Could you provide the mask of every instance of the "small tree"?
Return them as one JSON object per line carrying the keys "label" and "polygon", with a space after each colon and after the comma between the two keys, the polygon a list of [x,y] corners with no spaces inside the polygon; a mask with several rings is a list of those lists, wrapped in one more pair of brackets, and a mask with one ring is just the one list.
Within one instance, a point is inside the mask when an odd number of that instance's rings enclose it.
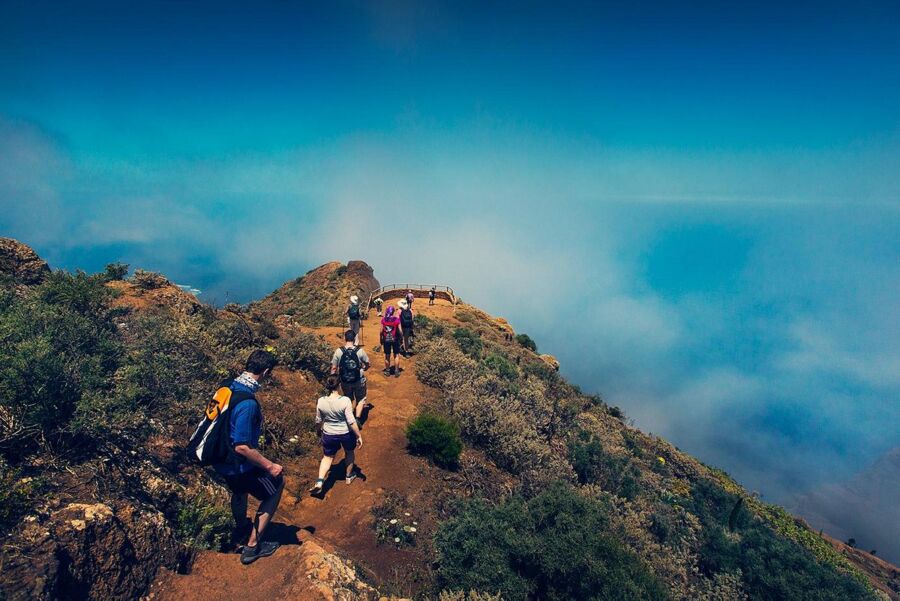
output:
{"label": "small tree", "polygon": [[452,469],[458,465],[458,460],[462,447],[458,426],[438,416],[427,414],[421,414],[412,420],[406,430],[409,452],[427,457],[439,466]]}
{"label": "small tree", "polygon": [[518,334],[515,338],[518,343],[523,347],[528,349],[534,352],[537,352],[537,344],[531,337],[526,334],[522,333],[523,334]]}
{"label": "small tree", "polygon": [[116,262],[107,264],[103,273],[103,277],[108,281],[117,281],[125,279],[129,270],[130,265],[120,262]]}

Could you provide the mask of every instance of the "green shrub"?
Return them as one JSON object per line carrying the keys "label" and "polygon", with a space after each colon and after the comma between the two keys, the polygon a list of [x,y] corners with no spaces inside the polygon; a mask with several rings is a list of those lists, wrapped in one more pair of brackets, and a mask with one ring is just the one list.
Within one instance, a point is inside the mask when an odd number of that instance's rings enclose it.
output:
{"label": "green shrub", "polygon": [[70,447],[79,437],[79,432],[72,428],[72,420],[85,398],[105,395],[112,387],[112,376],[121,361],[122,350],[108,305],[111,295],[102,278],[79,273],[72,275],[59,271],[51,274],[33,295],[0,305],[0,409],[6,416],[0,434],[0,450],[9,458],[24,456],[40,443],[54,447],[66,442]]}
{"label": "green shrub", "polygon": [[526,334],[522,333],[515,336],[515,340],[523,347],[528,349],[534,352],[537,352],[537,344],[531,337]]}
{"label": "green shrub", "polygon": [[233,525],[233,519],[230,509],[204,491],[184,497],[178,505],[175,521],[175,534],[178,539],[190,547],[197,549],[221,550],[227,541]]}
{"label": "green shrub", "polygon": [[278,339],[280,335],[279,331],[272,320],[263,318],[259,324],[259,335],[270,340]]}
{"label": "green shrub", "polygon": [[143,290],[149,290],[161,288],[170,285],[169,280],[159,273],[137,269],[132,276],[131,280],[134,285]]}
{"label": "green shrub", "polygon": [[117,281],[124,280],[128,273],[129,269],[129,265],[125,263],[115,262],[106,265],[105,269],[102,275],[107,281]]}
{"label": "green shrub", "polygon": [[497,506],[478,500],[465,504],[456,516],[441,525],[435,540],[438,562],[438,577],[441,588],[455,590],[476,590],[499,594],[509,601],[536,599],[553,601],[589,599],[622,599],[647,600],[668,598],[665,589],[635,555],[624,547],[610,534],[605,509],[597,502],[584,498],[568,485],[558,484],[528,501],[515,497]]}
{"label": "green shrub", "polygon": [[422,331],[428,328],[434,322],[424,314],[417,313],[414,318],[414,326],[417,331]]}
{"label": "green shrub", "polygon": [[580,484],[596,484],[605,490],[627,499],[633,499],[640,490],[639,484],[640,470],[625,457],[605,453],[600,441],[588,432],[580,429],[568,442],[569,459],[577,475]]}
{"label": "green shrub", "polygon": [[477,333],[467,328],[461,327],[455,329],[453,333],[453,337],[462,352],[477,360],[481,354],[483,346],[481,339]]}
{"label": "green shrub", "polygon": [[751,514],[737,496],[706,480],[700,480],[692,491],[689,508],[701,521],[703,538],[699,566],[703,573],[709,576],[740,571],[743,589],[754,599],[811,599],[815,600],[870,599],[871,595],[864,585],[849,575],[841,573],[829,565],[816,561],[810,552],[795,542],[779,536],[762,521]]}
{"label": "green shrub", "polygon": [[406,430],[408,448],[413,454],[425,456],[439,466],[452,469],[458,465],[458,459],[462,449],[458,426],[440,417],[429,414],[420,414],[409,423]]}
{"label": "green shrub", "polygon": [[297,370],[305,370],[311,373],[318,379],[324,379],[330,371],[330,358],[333,350],[328,347],[322,339],[310,333],[304,332],[299,332],[289,336],[281,338],[276,348],[280,363],[286,367]]}
{"label": "green shrub", "polygon": [[518,377],[518,371],[509,359],[498,353],[490,353],[483,361],[483,365],[489,370],[495,373],[504,380],[511,381],[515,381]]}

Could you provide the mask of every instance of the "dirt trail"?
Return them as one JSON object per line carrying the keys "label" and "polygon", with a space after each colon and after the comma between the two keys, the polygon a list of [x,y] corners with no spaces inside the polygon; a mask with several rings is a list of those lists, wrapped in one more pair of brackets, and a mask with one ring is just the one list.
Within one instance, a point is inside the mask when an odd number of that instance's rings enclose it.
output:
{"label": "dirt trail", "polygon": [[[404,372],[398,378],[383,375],[383,354],[371,350],[378,344],[379,319],[372,310],[363,327],[363,342],[373,366],[367,373],[369,401],[373,406],[362,429],[363,447],[357,453],[357,461],[365,478],[348,485],[343,480],[344,462],[336,463],[326,484],[326,493],[322,499],[309,496],[305,490],[313,482],[321,455],[318,447],[302,460],[285,464],[286,484],[285,493],[269,535],[284,545],[273,557],[262,559],[249,566],[241,566],[238,554],[200,553],[189,575],[163,574],[152,587],[153,599],[188,601],[192,600],[273,598],[318,599],[323,597],[310,585],[308,551],[319,545],[359,564],[374,581],[383,582],[415,560],[414,552],[377,544],[372,524],[371,509],[382,502],[385,492],[397,491],[414,504],[417,497],[426,493],[435,471],[423,461],[405,453],[405,426],[428,391],[414,376],[415,357],[403,361]],[[450,318],[454,308],[444,301],[430,308],[426,300],[418,299],[413,309],[427,316]],[[318,328],[328,343],[338,347],[343,328]],[[316,400],[303,398],[297,402],[314,404]],[[266,397],[260,395],[264,411]]]}

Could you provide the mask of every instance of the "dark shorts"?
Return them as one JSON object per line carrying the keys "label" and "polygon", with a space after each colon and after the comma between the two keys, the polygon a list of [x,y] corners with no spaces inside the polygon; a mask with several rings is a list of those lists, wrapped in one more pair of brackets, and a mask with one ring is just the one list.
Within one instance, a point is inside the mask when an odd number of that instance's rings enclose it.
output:
{"label": "dark shorts", "polygon": [[324,455],[330,457],[335,456],[339,449],[343,448],[346,453],[356,448],[356,436],[352,431],[345,434],[337,435],[323,434],[321,441]]}
{"label": "dark shorts", "polygon": [[402,337],[399,336],[395,338],[394,343],[384,343],[384,350],[385,356],[389,358],[392,353],[396,355],[401,353],[402,343]]}
{"label": "dark shorts", "polygon": [[354,383],[341,383],[341,387],[342,393],[353,401],[359,402],[366,398],[367,394],[367,385],[365,380],[362,379]]}
{"label": "dark shorts", "polygon": [[406,326],[408,325],[403,325],[403,336],[406,338],[412,338],[414,335],[414,326],[412,325]]}
{"label": "dark shorts", "polygon": [[356,333],[360,332],[360,325],[361,321],[358,319],[350,319],[349,322],[349,329],[350,329]]}
{"label": "dark shorts", "polygon": [[283,477],[275,478],[260,468],[254,468],[253,470],[241,474],[229,476],[225,476],[226,484],[233,493],[240,494],[249,494],[261,502],[267,500],[278,492],[283,485]]}

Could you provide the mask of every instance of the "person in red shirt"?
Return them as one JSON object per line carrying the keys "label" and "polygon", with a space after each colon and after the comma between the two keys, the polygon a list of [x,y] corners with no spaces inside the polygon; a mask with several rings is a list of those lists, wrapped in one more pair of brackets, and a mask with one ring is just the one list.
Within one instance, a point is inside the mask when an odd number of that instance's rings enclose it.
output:
{"label": "person in red shirt", "polygon": [[385,365],[384,374],[400,376],[400,358],[402,346],[403,334],[401,322],[394,306],[389,306],[386,311],[381,323],[380,341],[383,347],[385,355]]}

